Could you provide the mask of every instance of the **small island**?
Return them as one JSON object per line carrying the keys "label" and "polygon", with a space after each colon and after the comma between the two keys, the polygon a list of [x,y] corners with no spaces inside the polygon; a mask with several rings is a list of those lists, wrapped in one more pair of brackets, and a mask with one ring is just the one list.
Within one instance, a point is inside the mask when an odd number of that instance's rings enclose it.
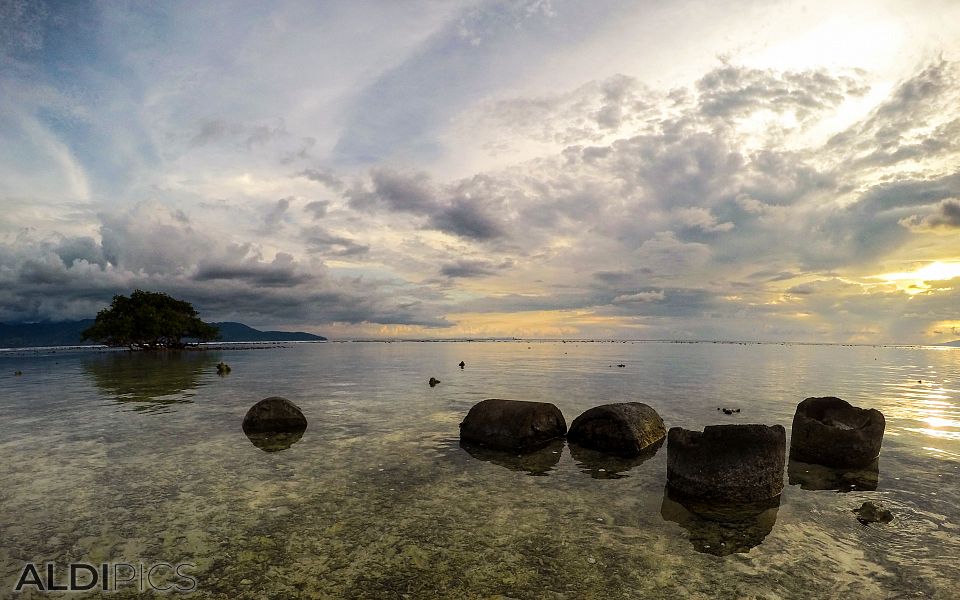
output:
{"label": "small island", "polygon": [[[149,350],[180,349],[219,338],[219,330],[216,326],[203,322],[191,304],[160,292],[150,292],[137,289],[128,297],[121,295],[114,296],[110,306],[97,314],[94,324],[81,333],[83,340],[92,340],[112,347],[127,347],[131,350]],[[195,340],[189,344],[184,339]]]}

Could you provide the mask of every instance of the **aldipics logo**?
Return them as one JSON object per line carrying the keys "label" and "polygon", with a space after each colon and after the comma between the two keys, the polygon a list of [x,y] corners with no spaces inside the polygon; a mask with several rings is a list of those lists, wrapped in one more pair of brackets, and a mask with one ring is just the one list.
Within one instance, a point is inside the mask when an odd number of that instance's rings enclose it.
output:
{"label": "aldipics logo", "polygon": [[188,573],[195,565],[188,563],[173,564],[162,562],[149,564],[107,563],[96,565],[85,563],[69,563],[64,570],[59,570],[55,563],[49,562],[41,564],[28,563],[24,566],[13,592],[22,592],[30,590],[43,592],[76,591],[91,591],[95,590],[109,592],[127,590],[185,593],[193,591],[197,588],[197,580]]}

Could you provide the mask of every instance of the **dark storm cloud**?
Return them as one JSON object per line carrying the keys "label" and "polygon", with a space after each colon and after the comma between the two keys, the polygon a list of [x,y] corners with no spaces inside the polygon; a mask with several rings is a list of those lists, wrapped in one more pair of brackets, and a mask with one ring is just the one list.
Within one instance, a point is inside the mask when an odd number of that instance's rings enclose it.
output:
{"label": "dark storm cloud", "polygon": [[[262,260],[253,244],[224,244],[176,218],[173,211],[143,205],[128,213],[102,217],[103,244],[89,238],[63,238],[49,242],[21,239],[16,245],[0,244],[0,322],[88,318],[107,305],[114,294],[128,294],[136,288],[166,292],[191,302],[206,320],[244,320],[267,324],[331,322],[401,324],[440,327],[449,325],[436,305],[421,299],[430,297],[429,293],[414,297],[415,290],[405,282],[333,277],[320,262],[300,263],[290,254],[278,253],[272,261]],[[332,254],[354,253],[366,250],[349,239],[317,234],[316,241]]]}
{"label": "dark storm cloud", "polygon": [[292,287],[315,279],[312,275],[301,270],[291,255],[279,252],[272,262],[266,263],[252,257],[239,261],[200,262],[192,279],[196,281],[239,280],[258,286],[273,287]]}

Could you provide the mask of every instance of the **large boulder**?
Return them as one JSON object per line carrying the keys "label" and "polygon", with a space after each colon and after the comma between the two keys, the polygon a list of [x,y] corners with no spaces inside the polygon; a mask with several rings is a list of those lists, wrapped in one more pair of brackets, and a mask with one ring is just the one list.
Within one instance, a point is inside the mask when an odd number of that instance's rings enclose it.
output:
{"label": "large boulder", "polygon": [[666,434],[663,420],[655,410],[646,404],[636,402],[601,405],[589,409],[577,417],[571,425],[567,437],[569,442],[591,449],[620,456],[629,457],[638,456],[646,448],[663,440]]}
{"label": "large boulder", "polygon": [[549,403],[495,399],[487,399],[474,405],[460,425],[460,437],[462,441],[506,450],[527,451],[542,447],[552,440],[562,437],[567,429],[563,415],[555,405]]}
{"label": "large boulder", "polygon": [[773,498],[781,493],[783,486],[783,473],[785,461],[785,429],[779,425],[770,426],[757,424],[743,424],[706,426],[702,432],[686,430],[678,427],[670,428],[668,435],[667,485],[675,492],[689,498],[720,502],[752,502]]}
{"label": "large boulder", "polygon": [[792,460],[838,468],[854,468],[868,466],[878,457],[885,427],[885,418],[879,410],[858,408],[839,398],[833,397],[814,397],[805,399],[797,407],[792,426],[790,456]]}
{"label": "large boulder", "polygon": [[242,426],[246,434],[257,433],[301,432],[307,428],[307,421],[299,407],[287,399],[280,397],[268,397],[258,402],[251,407],[246,414]]}

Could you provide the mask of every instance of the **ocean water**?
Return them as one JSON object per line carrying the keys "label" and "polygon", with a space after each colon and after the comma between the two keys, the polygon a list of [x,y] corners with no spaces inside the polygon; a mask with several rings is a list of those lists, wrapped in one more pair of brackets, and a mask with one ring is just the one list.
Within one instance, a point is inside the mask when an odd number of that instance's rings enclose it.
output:
{"label": "ocean water", "polygon": [[[0,352],[0,597],[11,596],[26,563],[189,563],[197,598],[956,598],[960,579],[960,349],[732,344],[535,342],[466,343],[324,343],[155,355],[88,351]],[[473,403],[491,397],[554,402],[570,422],[584,409],[607,402],[642,401],[657,409],[668,425],[698,429],[717,423],[781,423],[789,432],[795,406],[805,397],[831,395],[883,411],[888,424],[877,469],[842,474],[792,462],[779,501],[753,511],[692,510],[665,494],[666,447],[640,461],[611,460],[558,443],[528,457],[465,450],[459,446],[458,425]],[[300,405],[310,424],[301,438],[284,450],[267,452],[254,445],[240,429],[244,413],[254,402],[278,394]],[[883,503],[895,516],[890,524],[862,525],[852,511],[867,500]],[[104,597],[151,597],[128,587]],[[228,377],[218,377],[215,366],[222,359],[233,368]],[[58,594],[27,592],[17,597],[52,597]],[[717,407],[741,408],[726,416]]]}

